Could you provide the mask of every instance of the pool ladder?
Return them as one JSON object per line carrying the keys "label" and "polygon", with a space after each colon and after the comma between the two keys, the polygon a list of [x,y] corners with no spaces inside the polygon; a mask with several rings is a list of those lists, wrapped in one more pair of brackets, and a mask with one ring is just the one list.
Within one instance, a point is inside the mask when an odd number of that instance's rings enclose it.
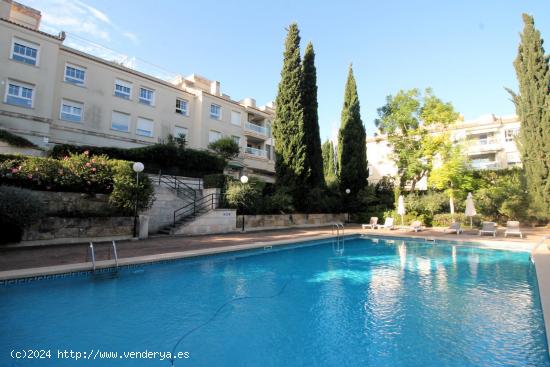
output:
{"label": "pool ladder", "polygon": [[[550,240],[550,236],[544,236],[535,246],[532,250],[531,252],[530,259],[533,264],[535,263],[534,259],[534,255],[536,251],[540,246],[544,244],[546,240]],[[550,244],[548,247],[549,251],[550,249]]]}
{"label": "pool ladder", "polygon": [[[109,258],[110,260],[113,255],[114,257],[115,264],[115,268],[118,272],[118,257],[116,243],[113,239],[110,249],[109,254]],[[96,266],[95,249],[93,243],[94,242],[90,242],[88,250],[88,254],[92,255],[91,256],[92,266],[92,271],[94,274],[96,270]]]}
{"label": "pool ladder", "polygon": [[[341,223],[334,223],[332,226],[332,235],[334,235],[336,231],[336,236],[335,238],[333,237],[332,247],[334,252],[339,255],[342,255],[344,251],[344,241],[345,243],[344,234],[344,225]],[[340,236],[340,229],[342,230],[342,234]]]}

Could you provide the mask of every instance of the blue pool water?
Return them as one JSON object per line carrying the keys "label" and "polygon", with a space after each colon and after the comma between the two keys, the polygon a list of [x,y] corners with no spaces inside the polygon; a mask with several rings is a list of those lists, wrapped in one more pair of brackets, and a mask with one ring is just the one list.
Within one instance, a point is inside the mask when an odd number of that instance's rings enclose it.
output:
{"label": "blue pool water", "polygon": [[[376,240],[356,238],[347,240],[343,254],[336,254],[329,243],[242,252],[121,270],[117,276],[106,275],[48,280],[0,288],[0,366],[171,366],[169,359],[123,359],[122,352],[189,352],[188,357],[174,360],[174,366],[455,366],[550,366],[535,271],[527,253],[491,250],[465,246],[397,240]],[[84,353],[117,352],[117,359],[76,360],[59,358],[58,350]],[[51,357],[42,359],[11,359],[10,352],[29,350],[50,350]]]}

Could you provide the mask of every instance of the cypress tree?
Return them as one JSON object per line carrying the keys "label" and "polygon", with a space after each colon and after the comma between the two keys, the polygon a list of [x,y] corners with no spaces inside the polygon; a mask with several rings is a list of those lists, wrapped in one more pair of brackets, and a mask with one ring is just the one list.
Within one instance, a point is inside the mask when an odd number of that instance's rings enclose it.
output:
{"label": "cypress tree", "polygon": [[356,196],[358,192],[367,185],[368,171],[366,153],[366,133],[360,115],[360,107],[355,78],[354,78],[352,66],[350,65],[345,89],[344,102],[341,117],[341,126],[339,130],[338,141],[338,174],[340,182],[340,191],[344,193],[346,189],[351,189],[351,195]]}
{"label": "cypress tree", "polygon": [[308,182],[310,187],[324,187],[325,183],[323,171],[323,161],[321,149],[321,143],[319,131],[318,116],[317,87],[317,83],[315,61],[315,55],[312,43],[310,41],[306,47],[302,63],[303,81],[303,114],[305,138],[308,165],[311,171]]}
{"label": "cypress tree", "polygon": [[519,45],[517,58],[515,59],[514,64],[519,84],[519,94],[509,91],[512,95],[517,114],[521,122],[521,126],[517,142],[522,158],[527,186],[533,209],[541,215],[550,214],[550,100],[549,92],[550,78],[549,57],[545,53],[540,33],[535,27],[533,17],[523,13],[524,29],[520,36],[521,40]]}
{"label": "cypress tree", "polygon": [[324,173],[324,177],[327,184],[332,184],[336,182],[336,173],[335,160],[334,147],[333,142],[327,139],[322,146],[322,153]]}
{"label": "cypress tree", "polygon": [[278,94],[276,100],[276,116],[272,125],[277,157],[275,164],[277,185],[285,188],[292,193],[296,200],[307,190],[305,186],[310,174],[310,170],[307,166],[307,151],[305,141],[302,97],[303,85],[302,69],[299,46],[300,40],[298,25],[294,23],[289,26],[285,44],[283,67],[281,73],[281,78],[278,88]]}

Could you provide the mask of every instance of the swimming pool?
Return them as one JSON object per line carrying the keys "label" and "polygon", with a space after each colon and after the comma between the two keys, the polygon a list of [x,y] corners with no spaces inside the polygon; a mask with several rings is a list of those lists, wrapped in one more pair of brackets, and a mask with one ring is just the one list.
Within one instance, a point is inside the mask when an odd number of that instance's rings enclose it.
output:
{"label": "swimming pool", "polygon": [[[79,366],[169,366],[173,363],[166,355],[147,358],[149,352],[189,353],[172,360],[175,366],[540,366],[550,366],[535,271],[527,253],[484,249],[473,246],[425,243],[413,239],[395,240],[352,238],[346,240],[343,254],[334,251],[331,242],[318,242],[240,252],[123,269],[117,275],[107,274],[39,281],[0,288],[0,366]],[[39,359],[13,359],[9,354],[35,351],[50,351],[50,356]],[[81,352],[80,360],[65,358],[62,351]]]}

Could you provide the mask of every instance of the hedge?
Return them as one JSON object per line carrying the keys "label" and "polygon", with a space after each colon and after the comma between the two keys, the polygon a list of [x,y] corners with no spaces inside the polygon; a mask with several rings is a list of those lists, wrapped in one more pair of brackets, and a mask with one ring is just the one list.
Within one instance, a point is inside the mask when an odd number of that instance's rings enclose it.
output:
{"label": "hedge", "polygon": [[20,242],[24,229],[39,220],[43,213],[43,207],[38,197],[32,191],[8,186],[0,186],[0,228],[2,228],[2,233],[0,237],[0,244]]}
{"label": "hedge", "polygon": [[4,141],[13,146],[19,147],[23,147],[36,148],[37,146],[28,140],[20,136],[11,133],[5,130],[1,129],[0,130],[0,141]]}
{"label": "hedge", "polygon": [[7,185],[36,190],[71,192],[110,194],[109,201],[111,205],[125,213],[131,213],[135,205],[135,198],[138,197],[138,210],[148,209],[152,204],[154,196],[154,189],[148,177],[143,174],[138,187],[136,187],[135,174],[132,169],[132,162],[117,160],[110,160],[106,155],[94,156],[85,151],[81,154],[71,154],[61,160],[47,158],[13,155],[0,155],[0,185]]}
{"label": "hedge", "polygon": [[54,146],[50,153],[50,157],[60,159],[72,153],[82,153],[87,150],[91,155],[105,155],[110,158],[144,163],[145,168],[145,172],[158,174],[160,170],[163,174],[167,174],[191,177],[202,177],[208,174],[222,173],[226,165],[225,160],[209,152],[190,149],[183,149],[174,145],[162,144],[157,144],[150,146],[126,149],[113,147],[104,147],[78,146],[66,144]]}

